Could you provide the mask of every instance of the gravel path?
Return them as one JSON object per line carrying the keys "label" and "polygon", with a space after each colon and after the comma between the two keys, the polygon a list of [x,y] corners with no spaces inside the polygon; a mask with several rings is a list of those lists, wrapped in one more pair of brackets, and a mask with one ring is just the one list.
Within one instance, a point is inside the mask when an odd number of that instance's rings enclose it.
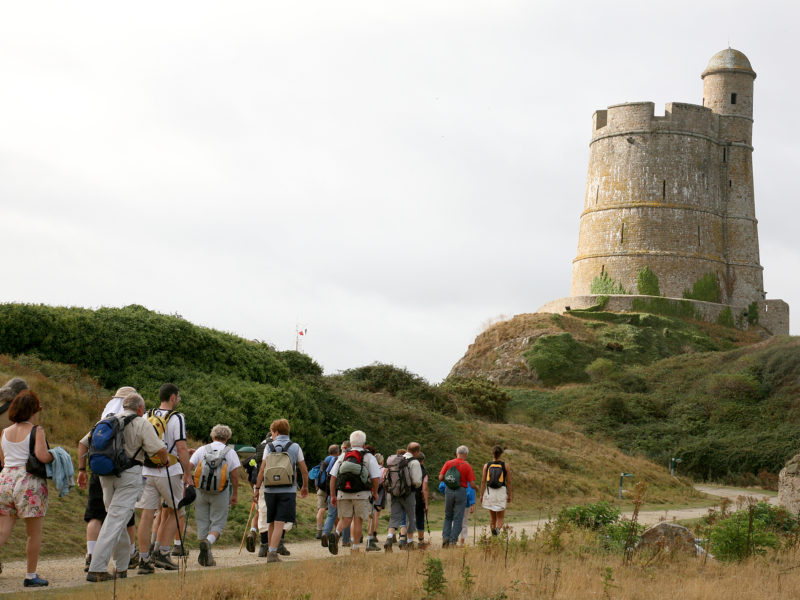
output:
{"label": "gravel path", "polygon": [[[67,558],[41,560],[39,564],[39,575],[51,581],[48,589],[74,587],[87,584],[83,570],[84,556]],[[264,559],[243,549],[240,555],[237,547],[214,548],[213,554],[217,564],[216,569],[255,564],[266,563]],[[26,570],[25,561],[4,562],[0,580],[0,594],[24,591],[22,583]],[[642,511],[639,515],[639,521],[648,525],[664,520],[697,518],[707,513],[707,507],[663,511]],[[291,556],[282,560],[294,561],[318,558],[334,558],[331,554],[316,541],[290,543]],[[773,505],[778,498],[773,495],[768,496],[759,492],[746,492],[741,489],[696,485],[697,490],[713,496],[726,497],[734,500],[743,494],[752,496],[760,500],[766,497]],[[513,522],[514,529],[532,531],[543,524],[545,520]],[[197,550],[192,550],[186,566],[190,571],[202,569],[197,562]],[[435,531],[433,535],[433,543],[438,546],[441,542],[441,531]],[[348,553],[348,548],[340,549],[340,553]],[[378,557],[383,553],[366,553]],[[129,576],[138,577],[133,570]]]}

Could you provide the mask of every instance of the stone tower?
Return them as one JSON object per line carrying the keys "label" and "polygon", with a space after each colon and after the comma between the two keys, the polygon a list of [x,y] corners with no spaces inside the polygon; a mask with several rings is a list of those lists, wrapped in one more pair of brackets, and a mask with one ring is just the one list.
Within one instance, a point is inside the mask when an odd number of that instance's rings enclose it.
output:
{"label": "stone tower", "polygon": [[753,87],[756,76],[745,54],[729,48],[714,55],[703,73],[703,104],[667,103],[664,116],[655,116],[652,101],[613,105],[594,114],[584,209],[581,216],[577,258],[573,262],[571,297],[591,294],[595,277],[607,277],[627,292],[637,294],[637,273],[647,267],[657,275],[662,296],[679,298],[703,277],[716,276],[720,293],[717,302],[735,307],[746,307],[765,298],[755,216],[752,162]]}

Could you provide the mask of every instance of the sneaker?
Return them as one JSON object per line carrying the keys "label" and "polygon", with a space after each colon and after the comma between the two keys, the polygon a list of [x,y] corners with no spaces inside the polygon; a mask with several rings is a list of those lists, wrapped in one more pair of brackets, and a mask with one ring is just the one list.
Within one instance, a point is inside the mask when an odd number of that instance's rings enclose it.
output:
{"label": "sneaker", "polygon": [[189,557],[189,551],[182,545],[174,545],[171,552],[171,556],[180,557]]}
{"label": "sneaker", "polygon": [[23,587],[45,587],[49,585],[48,581],[42,578],[37,575],[36,577],[31,579],[25,578],[23,582]]}
{"label": "sneaker", "polygon": [[204,539],[199,542],[199,550],[198,563],[202,566],[209,566],[209,560],[210,548],[211,546],[208,540]]}
{"label": "sneaker", "polygon": [[266,544],[260,544],[258,555],[259,558],[267,557],[268,553],[268,545]]}
{"label": "sneaker", "polygon": [[254,553],[255,551],[256,535],[256,531],[250,530],[245,538],[245,546],[248,552]]}
{"label": "sneaker", "polygon": [[442,544],[442,548],[445,549],[449,548],[451,544],[450,543],[448,540],[444,540]]}
{"label": "sneaker", "polygon": [[338,546],[340,535],[337,531],[329,535],[328,544],[328,549],[331,554],[336,555],[338,554]]}
{"label": "sneaker", "polygon": [[374,538],[370,538],[367,543],[366,548],[365,547],[366,552],[379,552],[380,548],[378,547],[377,540]]}
{"label": "sneaker", "polygon": [[322,547],[328,547],[330,534],[322,534],[320,538]]}
{"label": "sneaker", "polygon": [[272,551],[267,553],[267,563],[272,563],[281,562],[281,560],[278,555],[276,551]]}
{"label": "sneaker", "polygon": [[[129,560],[128,569],[132,569],[137,568],[139,564],[140,556],[138,551],[134,551],[131,555]],[[88,564],[87,566],[87,573],[88,571]]]}
{"label": "sneaker", "polygon": [[387,553],[391,553],[393,551],[392,547],[394,542],[394,538],[392,537],[387,537],[387,538],[383,545],[384,549]]}
{"label": "sneaker", "polygon": [[[92,558],[92,554],[87,554],[85,560],[85,565],[84,572],[88,573]],[[0,571],[1,573],[1,568]]]}
{"label": "sneaker", "polygon": [[179,566],[171,560],[168,554],[163,554],[159,551],[155,551],[151,556],[153,566],[167,570],[178,570]]}
{"label": "sneaker", "polygon": [[281,555],[282,556],[290,556],[290,552],[285,546],[283,542],[284,541],[281,541],[277,549],[277,554]]}
{"label": "sneaker", "polygon": [[151,554],[146,561],[140,558],[137,574],[142,575],[146,575],[155,573],[155,568],[153,564],[153,555]]}

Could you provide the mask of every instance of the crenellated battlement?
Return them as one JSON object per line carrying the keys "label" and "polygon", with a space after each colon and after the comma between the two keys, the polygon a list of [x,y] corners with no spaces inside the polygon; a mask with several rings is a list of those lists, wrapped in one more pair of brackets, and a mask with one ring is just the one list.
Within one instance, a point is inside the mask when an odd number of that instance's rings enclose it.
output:
{"label": "crenellated battlement", "polygon": [[695,104],[674,102],[666,104],[664,116],[655,116],[655,104],[651,102],[632,102],[612,105],[606,109],[596,111],[593,116],[593,130],[592,141],[614,135],[650,133],[673,133],[705,136],[716,140],[719,134],[719,116],[709,108]]}

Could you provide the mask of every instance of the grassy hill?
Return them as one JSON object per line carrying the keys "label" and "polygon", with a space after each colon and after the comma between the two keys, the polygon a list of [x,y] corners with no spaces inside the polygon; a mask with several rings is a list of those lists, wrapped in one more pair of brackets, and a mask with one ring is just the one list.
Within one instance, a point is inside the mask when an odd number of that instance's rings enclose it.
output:
{"label": "grassy hill", "polygon": [[800,413],[797,399],[800,385],[800,339],[787,337],[766,338],[758,329],[742,331],[716,325],[651,314],[575,311],[566,315],[521,315],[483,332],[453,371],[463,376],[491,376],[497,364],[525,363],[527,381],[506,390],[513,398],[507,409],[507,420],[550,429],[563,422],[575,424],[587,435],[607,438],[628,453],[645,455],[663,465],[673,457],[681,458],[680,472],[696,478],[775,485],[777,472],[800,447]]}
{"label": "grassy hill", "polygon": [[[587,437],[575,427],[561,427],[557,433],[519,422],[499,423],[479,416],[498,417],[510,397],[486,381],[458,380],[435,387],[409,372],[386,365],[371,365],[326,378],[308,357],[191,325],[180,318],[158,315],[139,307],[97,311],[0,304],[0,353],[0,382],[17,375],[26,378],[43,399],[42,423],[51,442],[72,449],[94,422],[113,389],[124,384],[138,386],[150,407],[155,405],[155,390],[169,375],[181,388],[193,446],[202,442],[213,424],[223,422],[233,427],[235,442],[257,444],[274,418],[287,417],[291,420],[293,437],[303,445],[310,466],[320,459],[329,443],[342,441],[353,429],[363,429],[376,449],[386,455],[414,439],[422,443],[428,468],[436,472],[461,443],[471,447],[470,462],[480,469],[494,443],[504,444],[517,488],[508,518],[527,517],[573,502],[615,498],[618,473],[625,470],[649,482],[648,501],[663,504],[685,503],[698,498],[687,480],[670,479],[665,468],[642,458],[629,456],[604,441]],[[77,489],[61,500],[52,490],[50,518],[45,519],[44,554],[79,554],[83,552],[85,494]],[[242,488],[240,505],[233,510],[223,543],[237,542],[249,508],[247,491]],[[310,536],[316,499],[312,496],[299,503],[300,523],[291,536]],[[1,553],[8,559],[22,556],[24,530],[19,526]],[[434,505],[431,525],[436,526],[444,509]],[[174,338],[159,345],[169,334]]]}

